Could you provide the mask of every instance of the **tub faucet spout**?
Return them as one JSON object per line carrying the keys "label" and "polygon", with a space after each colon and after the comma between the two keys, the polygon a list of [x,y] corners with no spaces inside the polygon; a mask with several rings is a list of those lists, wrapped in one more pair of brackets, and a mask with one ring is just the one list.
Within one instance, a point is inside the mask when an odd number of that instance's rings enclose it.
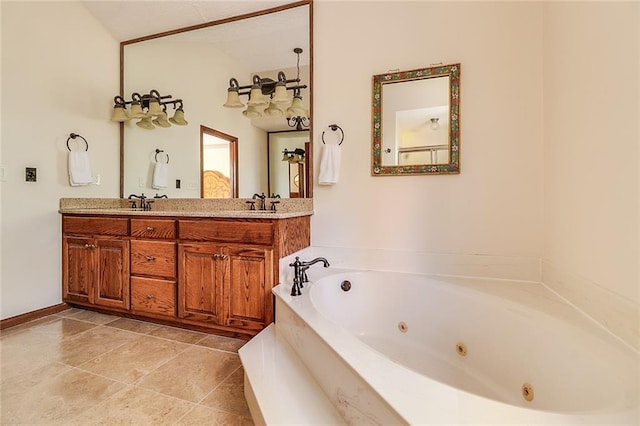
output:
{"label": "tub faucet spout", "polygon": [[294,262],[289,265],[294,268],[294,275],[293,284],[291,292],[291,296],[297,296],[301,295],[301,288],[303,288],[303,283],[307,282],[309,281],[306,272],[309,268],[309,267],[318,262],[322,262],[324,267],[326,268],[330,266],[329,262],[325,258],[321,257],[316,258],[308,262],[300,261],[299,257],[296,257]]}

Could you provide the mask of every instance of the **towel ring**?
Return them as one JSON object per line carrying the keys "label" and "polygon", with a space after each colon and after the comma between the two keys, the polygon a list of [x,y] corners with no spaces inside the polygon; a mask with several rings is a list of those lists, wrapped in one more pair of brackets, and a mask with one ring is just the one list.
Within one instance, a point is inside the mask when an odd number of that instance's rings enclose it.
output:
{"label": "towel ring", "polygon": [[[158,154],[162,153],[165,151],[158,149],[156,149],[155,152],[156,152],[155,157],[156,162],[158,162]],[[166,152],[165,154],[167,158],[167,165],[169,162],[169,156]]]}
{"label": "towel ring", "polygon": [[71,150],[69,143],[70,139],[74,139],[74,140],[78,137],[82,139],[85,143],[86,144],[86,148],[85,151],[88,151],[88,143],[86,139],[80,135],[79,134],[71,133],[70,134],[70,135],[66,142],[67,147],[70,152]]}
{"label": "towel ring", "polygon": [[[330,124],[328,127],[333,131],[335,131],[339,129],[341,133],[341,139],[338,145],[340,145],[343,143],[344,139],[344,132],[341,127],[336,124]],[[323,144],[326,144],[324,138],[325,131],[323,131],[322,136],[322,140]]]}

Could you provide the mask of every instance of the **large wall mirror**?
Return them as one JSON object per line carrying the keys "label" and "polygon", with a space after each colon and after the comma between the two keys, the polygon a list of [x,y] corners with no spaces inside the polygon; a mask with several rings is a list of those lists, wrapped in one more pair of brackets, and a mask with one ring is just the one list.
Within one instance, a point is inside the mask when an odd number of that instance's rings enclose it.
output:
{"label": "large wall mirror", "polygon": [[435,174],[455,174],[460,172],[459,158],[460,154],[460,113],[459,109],[460,97],[460,64],[451,64],[407,71],[398,71],[373,76],[372,99],[372,176]]}
{"label": "large wall mirror", "polygon": [[[156,124],[145,128],[133,119],[121,123],[121,196],[143,193],[148,196],[165,195],[171,198],[196,198],[224,194],[244,198],[270,190],[269,181],[280,177],[269,172],[269,134],[309,131],[312,88],[312,60],[311,1],[300,1],[242,15],[121,43],[121,95],[126,102],[133,99],[132,93],[147,94],[154,90],[164,99],[183,102],[164,105],[170,118],[181,104],[185,122],[167,127]],[[307,119],[295,121],[286,117],[287,105],[279,104],[284,114],[278,118],[265,113],[259,118],[246,113],[247,107],[231,108],[225,106],[232,77],[242,87],[240,99],[247,106],[249,90],[256,74],[262,79],[277,82],[281,71],[288,80],[299,79],[301,106]],[[158,149],[171,161],[165,167],[166,178],[161,186],[154,179]],[[211,184],[215,180],[229,179],[230,191],[213,191]],[[231,155],[223,142],[209,136],[213,133],[231,141],[235,154]],[[216,165],[236,161],[224,169],[233,176],[225,176],[223,170],[215,170]],[[225,158],[221,162],[212,157],[217,151]],[[289,100],[293,100],[294,90],[286,91]],[[201,135],[202,128],[215,130]],[[302,191],[305,197],[311,196],[311,190]],[[303,183],[311,188],[310,177]],[[290,196],[288,191],[279,195],[284,198]],[[307,153],[305,161],[309,162],[311,153]],[[303,169],[306,163],[298,163]]]}

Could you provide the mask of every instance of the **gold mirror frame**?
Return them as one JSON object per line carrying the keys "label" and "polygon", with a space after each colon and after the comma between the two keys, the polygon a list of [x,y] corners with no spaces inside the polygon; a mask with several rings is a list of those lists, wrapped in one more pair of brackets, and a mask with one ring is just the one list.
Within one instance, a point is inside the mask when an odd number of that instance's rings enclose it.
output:
{"label": "gold mirror frame", "polygon": [[[372,93],[372,176],[391,176],[441,174],[460,174],[460,63],[456,64],[442,65],[426,68],[403,71],[397,71],[373,76]],[[382,106],[382,90],[384,85],[424,79],[436,78],[439,77],[449,77],[449,163],[439,164],[395,165],[382,165],[382,119],[383,115]]]}

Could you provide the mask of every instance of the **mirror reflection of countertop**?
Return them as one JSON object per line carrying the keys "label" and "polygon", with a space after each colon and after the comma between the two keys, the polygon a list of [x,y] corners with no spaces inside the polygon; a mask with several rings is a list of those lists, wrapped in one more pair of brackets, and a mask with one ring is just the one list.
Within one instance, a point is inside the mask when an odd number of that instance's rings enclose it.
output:
{"label": "mirror reflection of countertop", "polygon": [[195,217],[259,219],[282,219],[313,215],[312,199],[266,199],[266,207],[270,207],[272,201],[277,201],[276,211],[268,210],[250,210],[247,201],[255,201],[258,205],[260,200],[245,199],[148,199],[154,201],[150,211],[130,208],[130,201],[126,199],[94,198],[60,198],[59,214],[105,215],[117,216]]}

